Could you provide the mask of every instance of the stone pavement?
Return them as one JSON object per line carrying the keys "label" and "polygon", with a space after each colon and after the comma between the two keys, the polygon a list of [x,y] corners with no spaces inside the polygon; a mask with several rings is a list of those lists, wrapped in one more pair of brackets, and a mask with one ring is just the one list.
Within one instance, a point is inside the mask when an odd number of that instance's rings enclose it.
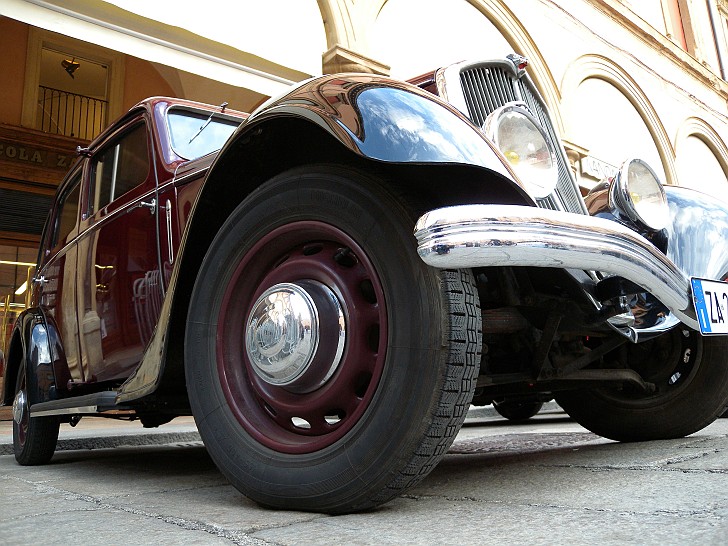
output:
{"label": "stone pavement", "polygon": [[[691,437],[668,441],[622,444],[599,438],[570,421],[558,408],[551,407],[524,425],[515,425],[493,415],[487,408],[473,410],[445,459],[420,485],[390,503],[370,512],[342,516],[269,510],[256,505],[232,488],[207,455],[189,418],[179,419],[158,429],[144,430],[139,425],[84,418],[75,429],[62,430],[61,441],[80,442],[58,451],[49,466],[19,467],[11,454],[0,457],[0,539],[6,544],[85,544],[114,543],[137,544],[322,544],[489,544],[710,545],[728,545],[728,420],[723,419]],[[0,423],[0,445],[7,445],[9,423]],[[115,438],[115,447],[90,448],[101,439]]]}

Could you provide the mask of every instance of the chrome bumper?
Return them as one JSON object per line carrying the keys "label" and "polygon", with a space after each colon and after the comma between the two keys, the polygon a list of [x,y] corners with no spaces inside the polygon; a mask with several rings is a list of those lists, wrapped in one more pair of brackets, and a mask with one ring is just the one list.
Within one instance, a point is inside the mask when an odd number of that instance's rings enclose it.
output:
{"label": "chrome bumper", "polygon": [[692,303],[690,279],[658,249],[642,236],[615,222],[600,218],[532,207],[508,205],[463,205],[430,211],[420,218],[415,227],[415,235],[418,241],[418,253],[425,263],[436,268],[457,268],[519,266],[589,270],[621,276],[639,285],[658,299],[678,318],[689,327],[700,330]]}

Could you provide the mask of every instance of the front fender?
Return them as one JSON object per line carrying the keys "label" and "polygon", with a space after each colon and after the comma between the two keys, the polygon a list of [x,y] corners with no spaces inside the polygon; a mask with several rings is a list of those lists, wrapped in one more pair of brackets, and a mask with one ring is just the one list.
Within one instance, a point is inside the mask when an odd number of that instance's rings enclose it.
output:
{"label": "front fender", "polygon": [[716,198],[691,189],[672,186],[665,186],[670,210],[671,221],[668,227],[668,257],[689,277],[696,277],[720,280],[728,280],[728,204]]}
{"label": "front fender", "polygon": [[393,163],[457,163],[481,166],[513,180],[514,176],[508,165],[503,161],[493,146],[475,126],[458,111],[437,97],[409,84],[374,75],[353,74],[326,76],[304,82],[282,97],[267,102],[254,112],[232,137],[220,153],[221,158],[242,139],[246,139],[253,129],[272,117],[293,116],[305,119],[321,127],[354,153],[369,159]]}

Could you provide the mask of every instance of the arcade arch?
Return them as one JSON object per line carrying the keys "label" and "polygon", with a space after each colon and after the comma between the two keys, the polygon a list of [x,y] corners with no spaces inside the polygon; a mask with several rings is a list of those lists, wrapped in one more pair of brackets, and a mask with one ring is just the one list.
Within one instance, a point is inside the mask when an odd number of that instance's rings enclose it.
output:
{"label": "arcade arch", "polygon": [[589,151],[591,156],[616,166],[628,158],[641,156],[651,164],[658,174],[664,175],[663,181],[668,184],[676,184],[676,176],[673,145],[652,103],[640,87],[625,70],[609,59],[599,55],[585,55],[570,64],[564,76],[562,84],[562,108],[568,138]]}

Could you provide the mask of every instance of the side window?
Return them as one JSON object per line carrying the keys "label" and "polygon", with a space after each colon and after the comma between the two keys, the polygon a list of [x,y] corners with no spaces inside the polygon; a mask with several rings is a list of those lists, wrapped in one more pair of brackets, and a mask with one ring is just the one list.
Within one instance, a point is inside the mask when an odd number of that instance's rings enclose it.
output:
{"label": "side window", "polygon": [[92,214],[103,208],[111,202],[142,183],[147,179],[150,167],[146,127],[145,123],[139,123],[133,128],[96,155],[92,167],[90,205],[89,213]]}
{"label": "side window", "polygon": [[58,199],[57,211],[50,242],[49,248],[54,248],[63,246],[68,242],[66,239],[76,225],[78,217],[81,175],[80,172],[69,186],[69,189]]}

